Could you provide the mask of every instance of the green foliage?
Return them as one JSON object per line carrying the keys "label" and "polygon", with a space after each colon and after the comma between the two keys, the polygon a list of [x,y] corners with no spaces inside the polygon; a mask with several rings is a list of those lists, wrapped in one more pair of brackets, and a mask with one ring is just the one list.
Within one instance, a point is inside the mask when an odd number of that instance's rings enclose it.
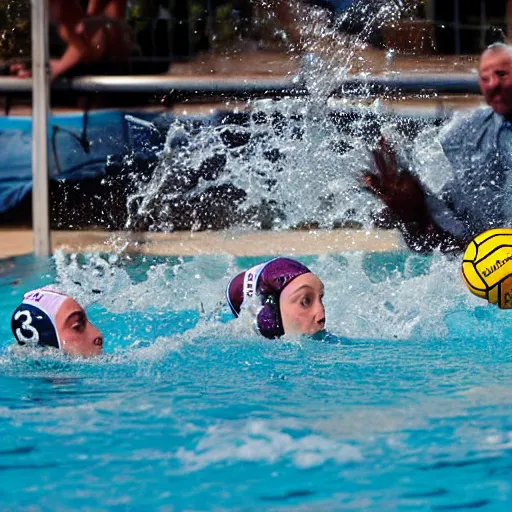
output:
{"label": "green foliage", "polygon": [[225,3],[218,6],[215,11],[215,19],[217,42],[220,45],[225,45],[230,43],[234,40],[236,33],[231,14],[232,8],[231,3]]}
{"label": "green foliage", "polygon": [[158,12],[158,2],[154,0],[131,0],[128,5],[128,18],[130,19],[153,18],[157,16]]}
{"label": "green foliage", "polygon": [[30,23],[31,7],[30,0],[0,0],[0,60],[5,61],[16,59],[29,59],[31,54],[31,34]]}

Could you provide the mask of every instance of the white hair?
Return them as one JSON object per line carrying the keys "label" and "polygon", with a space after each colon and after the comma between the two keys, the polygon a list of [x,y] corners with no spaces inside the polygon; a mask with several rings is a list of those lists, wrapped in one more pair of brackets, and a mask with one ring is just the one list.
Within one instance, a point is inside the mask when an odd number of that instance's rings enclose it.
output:
{"label": "white hair", "polygon": [[487,54],[485,53],[503,52],[507,52],[512,58],[512,45],[505,43],[501,42],[497,42],[488,46],[482,53],[482,55]]}

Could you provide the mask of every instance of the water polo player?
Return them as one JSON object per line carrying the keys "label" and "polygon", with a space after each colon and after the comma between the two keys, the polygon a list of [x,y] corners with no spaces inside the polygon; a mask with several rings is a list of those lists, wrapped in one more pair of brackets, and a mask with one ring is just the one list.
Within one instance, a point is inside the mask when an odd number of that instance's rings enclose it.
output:
{"label": "water polo player", "polygon": [[88,319],[84,309],[77,302],[67,295],[52,289],[41,288],[29,292],[24,295],[22,303],[17,307],[12,316],[11,323],[12,331],[19,345],[46,347],[52,347],[74,356],[90,357],[102,354],[103,338],[101,333]]}
{"label": "water polo player", "polygon": [[230,282],[227,288],[227,299],[233,313],[237,318],[243,308],[247,308],[255,314],[255,326],[258,332],[268,338],[276,338],[288,334],[314,334],[324,329],[325,321],[325,310],[322,302],[324,290],[321,280],[305,266],[299,262],[290,258],[280,257],[251,268],[235,276]]}

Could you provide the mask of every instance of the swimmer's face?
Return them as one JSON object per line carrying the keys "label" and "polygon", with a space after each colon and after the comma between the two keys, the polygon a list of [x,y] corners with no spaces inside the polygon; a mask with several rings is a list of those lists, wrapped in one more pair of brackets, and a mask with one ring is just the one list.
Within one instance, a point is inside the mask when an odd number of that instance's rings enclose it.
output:
{"label": "swimmer's face", "polygon": [[101,354],[103,343],[103,337],[101,333],[94,325],[90,323],[84,310],[77,302],[70,298],[67,298],[60,307],[56,315],[55,322],[59,336],[62,350],[68,354],[75,356],[89,357]]}
{"label": "swimmer's face", "polygon": [[497,113],[504,116],[512,116],[512,52],[505,49],[497,49],[484,52],[481,59],[479,69],[479,82],[482,94],[483,94],[488,105]]}
{"label": "swimmer's face", "polygon": [[325,310],[322,302],[323,298],[324,290],[323,284],[315,274],[311,273],[307,273],[299,276],[284,288],[280,297],[280,310],[285,334],[314,334],[324,329],[325,323]]}

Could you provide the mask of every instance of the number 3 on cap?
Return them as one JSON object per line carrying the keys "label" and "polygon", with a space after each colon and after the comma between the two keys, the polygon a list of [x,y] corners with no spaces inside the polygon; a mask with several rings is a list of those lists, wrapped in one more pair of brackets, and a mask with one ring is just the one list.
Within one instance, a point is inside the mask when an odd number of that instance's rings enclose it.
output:
{"label": "number 3 on cap", "polygon": [[16,328],[16,336],[19,341],[30,343],[34,343],[34,344],[39,342],[39,334],[36,328],[31,325],[32,319],[30,312],[26,310],[16,312],[14,319],[17,320],[22,316],[25,316],[25,320],[22,321],[21,328],[26,331],[30,331],[33,335],[29,338],[25,337],[22,333],[20,328]]}

